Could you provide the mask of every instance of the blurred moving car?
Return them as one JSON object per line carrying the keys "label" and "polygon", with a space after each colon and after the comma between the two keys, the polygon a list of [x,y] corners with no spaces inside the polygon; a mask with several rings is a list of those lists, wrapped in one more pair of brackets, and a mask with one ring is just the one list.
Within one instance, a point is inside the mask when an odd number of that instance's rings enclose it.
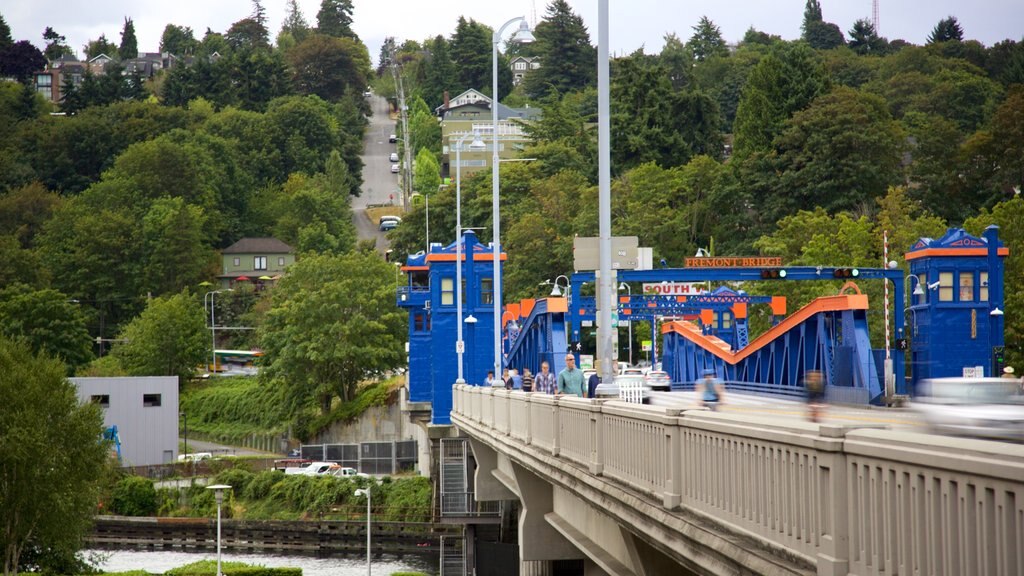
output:
{"label": "blurred moving car", "polygon": [[620,390],[629,386],[639,386],[641,389],[643,403],[648,403],[650,398],[650,387],[641,373],[637,375],[622,375],[616,376],[611,382],[603,381],[598,384],[595,390],[595,398],[620,399]]}
{"label": "blurred moving car", "polygon": [[645,371],[642,368],[628,367],[620,370],[620,375],[643,376]]}
{"label": "blurred moving car", "polygon": [[935,433],[1024,442],[1024,397],[1020,380],[1003,378],[970,378],[954,377],[923,380],[918,385],[918,394],[910,405],[911,409],[922,416],[930,432]]}
{"label": "blurred moving car", "polygon": [[649,387],[653,390],[666,391],[670,391],[671,387],[671,379],[667,372],[652,370],[646,373],[646,381]]}

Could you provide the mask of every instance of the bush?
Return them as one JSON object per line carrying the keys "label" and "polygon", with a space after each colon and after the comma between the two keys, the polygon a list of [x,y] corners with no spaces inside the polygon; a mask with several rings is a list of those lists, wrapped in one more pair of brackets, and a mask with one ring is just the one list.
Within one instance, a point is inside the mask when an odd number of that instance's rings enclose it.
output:
{"label": "bush", "polygon": [[[301,576],[302,572],[301,568],[273,568],[261,566],[255,566],[239,562],[223,562],[221,566],[221,572],[227,576]],[[164,574],[168,576],[215,576],[218,563],[214,560],[204,560],[169,570]]]}
{"label": "bush", "polygon": [[286,476],[278,470],[265,470],[255,475],[249,483],[243,495],[248,500],[261,500],[268,497],[274,485],[282,481]]}
{"label": "bush", "polygon": [[119,481],[115,485],[112,496],[111,509],[114,513],[127,516],[153,516],[157,510],[157,495],[153,482],[148,479],[136,476],[127,476]]}
{"label": "bush", "polygon": [[247,487],[255,475],[246,469],[236,468],[231,468],[218,473],[214,478],[214,483],[219,484],[225,484],[232,487],[232,492],[240,495],[244,494]]}

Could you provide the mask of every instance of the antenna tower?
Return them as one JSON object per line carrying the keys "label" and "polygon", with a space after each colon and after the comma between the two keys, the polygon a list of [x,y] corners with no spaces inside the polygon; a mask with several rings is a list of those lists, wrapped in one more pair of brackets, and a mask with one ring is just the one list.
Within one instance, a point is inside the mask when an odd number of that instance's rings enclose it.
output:
{"label": "antenna tower", "polygon": [[880,27],[879,6],[880,0],[872,0],[872,23],[874,27],[876,35],[881,35]]}

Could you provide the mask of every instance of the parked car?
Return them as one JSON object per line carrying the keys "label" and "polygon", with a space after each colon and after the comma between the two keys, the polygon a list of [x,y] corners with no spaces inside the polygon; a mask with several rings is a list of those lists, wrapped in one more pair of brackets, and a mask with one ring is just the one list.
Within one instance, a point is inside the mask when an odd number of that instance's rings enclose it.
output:
{"label": "parked car", "polygon": [[391,222],[400,223],[402,220],[400,216],[394,215],[384,215],[379,218],[378,225],[382,225],[386,222]]}
{"label": "parked car", "polygon": [[310,476],[333,475],[342,468],[339,464],[331,462],[314,462],[306,466],[294,468],[286,468],[284,472],[288,475],[306,475]]}
{"label": "parked car", "polygon": [[391,172],[394,173],[398,173],[400,169],[400,168],[399,164],[392,164],[391,167]]}
{"label": "parked car", "polygon": [[643,403],[648,403],[650,398],[650,388],[645,379],[641,374],[634,375],[622,375],[616,376],[611,382],[603,381],[596,386],[595,393],[595,398],[619,399],[620,395],[620,389],[628,385],[633,385],[640,386],[642,390],[642,399]]}
{"label": "parked car", "polygon": [[667,372],[654,370],[652,370],[646,373],[646,381],[652,390],[670,391],[671,387],[671,379]]}
{"label": "parked car", "polygon": [[389,158],[390,162],[391,162],[395,163],[399,161],[399,158],[397,153],[395,152],[391,152]]}
{"label": "parked car", "polygon": [[197,462],[205,460],[208,460],[213,458],[212,454],[208,452],[194,452],[196,453],[179,454],[177,458],[179,462]]}
{"label": "parked car", "polygon": [[1024,396],[1020,380],[1003,378],[973,378],[953,377],[924,380],[918,384],[917,395],[910,405],[911,409],[921,415],[930,432],[935,433],[1024,442]]}
{"label": "parked car", "polygon": [[400,221],[392,220],[384,220],[379,225],[379,230],[387,232],[392,230],[396,228]]}
{"label": "parked car", "polygon": [[389,143],[395,143],[397,142],[397,138],[396,134],[390,134],[389,137]]}

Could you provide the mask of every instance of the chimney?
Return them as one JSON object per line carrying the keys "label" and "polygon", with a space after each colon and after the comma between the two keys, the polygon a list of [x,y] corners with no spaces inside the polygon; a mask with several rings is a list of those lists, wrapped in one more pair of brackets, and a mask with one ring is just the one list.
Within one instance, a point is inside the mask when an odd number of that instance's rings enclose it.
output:
{"label": "chimney", "polygon": [[450,103],[449,93],[446,89],[443,93],[443,110],[447,111],[449,109]]}

